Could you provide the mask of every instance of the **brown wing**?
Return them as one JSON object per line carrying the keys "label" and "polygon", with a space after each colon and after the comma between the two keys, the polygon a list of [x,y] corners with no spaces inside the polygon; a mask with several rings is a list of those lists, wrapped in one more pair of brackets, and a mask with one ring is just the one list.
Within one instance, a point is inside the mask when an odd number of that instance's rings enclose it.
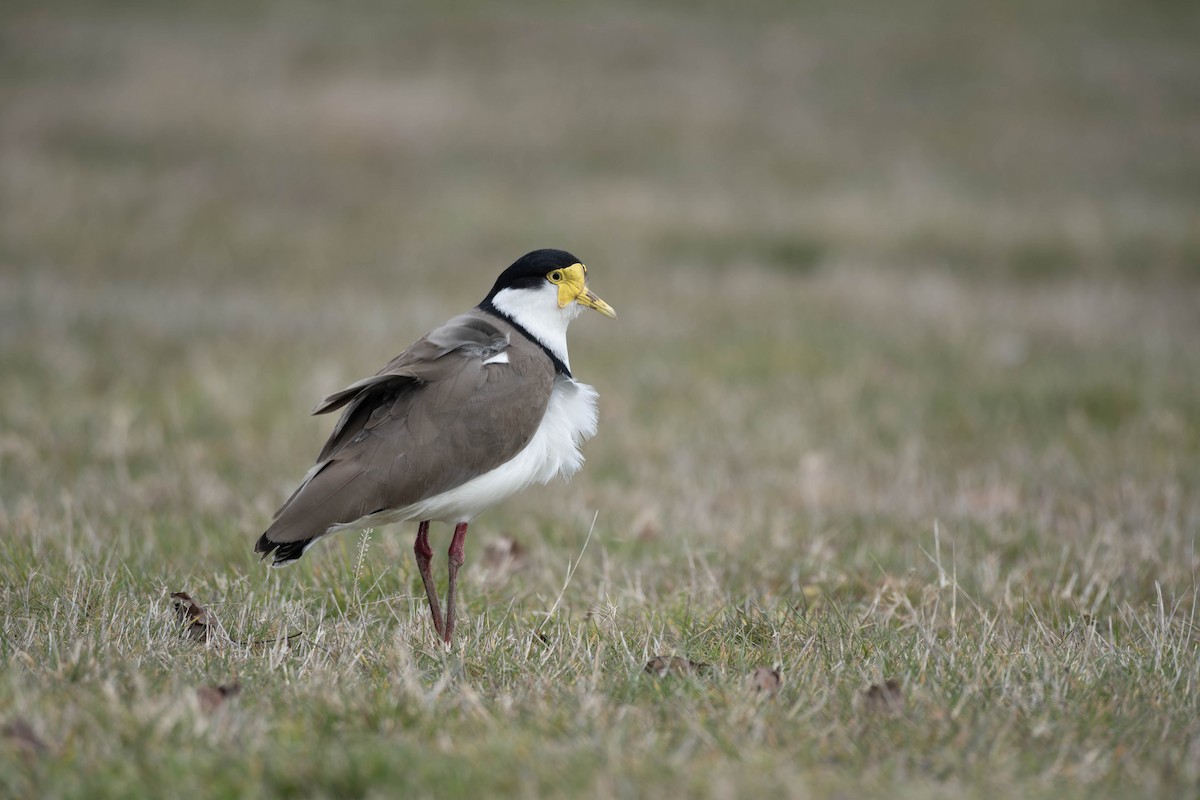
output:
{"label": "brown wing", "polygon": [[[528,444],[544,415],[553,388],[554,366],[539,348],[508,344],[514,333],[504,321],[477,311],[455,318],[424,337],[373,376],[328,397],[313,413],[324,413],[347,405],[309,476],[281,508],[255,548],[266,555],[278,548],[275,564],[297,559],[305,547],[334,525],[351,523],[374,512],[401,508],[453,488],[504,463]],[[503,351],[508,363],[483,363]]]}

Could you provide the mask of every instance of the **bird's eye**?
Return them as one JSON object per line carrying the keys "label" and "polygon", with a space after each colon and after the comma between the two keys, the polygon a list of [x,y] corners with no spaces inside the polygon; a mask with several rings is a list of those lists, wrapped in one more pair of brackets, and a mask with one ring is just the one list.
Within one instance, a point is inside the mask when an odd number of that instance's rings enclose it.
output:
{"label": "bird's eye", "polygon": [[563,279],[563,273],[556,270],[549,275],[549,278],[552,282],[557,283],[561,282]]}

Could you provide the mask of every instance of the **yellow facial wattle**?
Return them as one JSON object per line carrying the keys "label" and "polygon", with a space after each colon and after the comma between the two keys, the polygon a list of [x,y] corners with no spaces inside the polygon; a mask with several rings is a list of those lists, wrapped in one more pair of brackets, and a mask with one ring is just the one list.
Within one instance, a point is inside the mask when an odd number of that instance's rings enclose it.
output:
{"label": "yellow facial wattle", "polygon": [[550,281],[558,286],[558,304],[560,308],[564,308],[572,302],[578,302],[582,305],[593,309],[611,318],[617,317],[615,311],[611,306],[589,290],[586,285],[586,267],[579,262],[568,267],[554,270],[547,276]]}

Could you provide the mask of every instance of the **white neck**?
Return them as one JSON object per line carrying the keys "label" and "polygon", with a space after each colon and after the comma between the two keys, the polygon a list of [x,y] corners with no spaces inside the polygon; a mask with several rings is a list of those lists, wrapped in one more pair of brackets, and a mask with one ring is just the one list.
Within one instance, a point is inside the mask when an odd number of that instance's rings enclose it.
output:
{"label": "white neck", "polygon": [[558,307],[556,286],[547,282],[539,289],[503,289],[491,299],[496,309],[506,315],[526,330],[557,357],[570,369],[570,364],[567,350],[566,333],[569,323],[582,312],[583,308],[573,301],[564,308]]}

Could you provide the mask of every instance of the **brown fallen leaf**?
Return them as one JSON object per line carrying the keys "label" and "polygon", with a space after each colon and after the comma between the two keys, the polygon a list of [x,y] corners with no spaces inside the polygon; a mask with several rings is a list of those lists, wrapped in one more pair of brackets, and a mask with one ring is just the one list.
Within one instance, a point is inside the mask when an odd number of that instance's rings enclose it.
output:
{"label": "brown fallen leaf", "polygon": [[528,556],[526,548],[510,535],[506,534],[490,541],[485,546],[481,564],[493,577],[502,579],[523,568],[527,564]]}
{"label": "brown fallen leaf", "polygon": [[241,690],[240,683],[235,680],[231,683],[214,686],[205,686],[197,688],[197,698],[201,709],[208,714],[217,710],[228,699],[238,694]]}
{"label": "brown fallen leaf", "polygon": [[777,670],[766,667],[758,667],[750,674],[750,680],[753,691],[757,694],[765,696],[771,696],[777,693],[782,685],[781,673]]}
{"label": "brown fallen leaf", "polygon": [[24,719],[17,718],[0,727],[0,736],[18,750],[30,755],[39,755],[47,752],[50,748],[36,733]]}
{"label": "brown fallen leaf", "polygon": [[659,516],[656,508],[649,507],[643,509],[635,516],[630,525],[633,537],[641,541],[647,541],[657,538],[660,532]]}
{"label": "brown fallen leaf", "polygon": [[260,645],[292,640],[305,635],[305,631],[299,631],[283,636],[250,640],[232,639],[214,615],[204,607],[195,602],[186,592],[175,592],[170,595],[175,613],[184,627],[182,631],[198,641],[210,641],[214,640],[246,646]]}
{"label": "brown fallen leaf", "polygon": [[185,627],[185,632],[193,638],[199,641],[207,641],[210,636],[216,636],[219,630],[215,618],[202,606],[197,603],[185,592],[175,592],[170,595],[176,614]]}
{"label": "brown fallen leaf", "polygon": [[662,677],[671,674],[684,675],[708,669],[710,665],[706,663],[697,662],[678,656],[656,656],[648,661],[645,667],[645,672]]}
{"label": "brown fallen leaf", "polygon": [[863,693],[863,703],[865,708],[872,713],[887,715],[898,713],[904,708],[904,696],[900,682],[895,679],[888,679],[884,684],[874,684]]}

